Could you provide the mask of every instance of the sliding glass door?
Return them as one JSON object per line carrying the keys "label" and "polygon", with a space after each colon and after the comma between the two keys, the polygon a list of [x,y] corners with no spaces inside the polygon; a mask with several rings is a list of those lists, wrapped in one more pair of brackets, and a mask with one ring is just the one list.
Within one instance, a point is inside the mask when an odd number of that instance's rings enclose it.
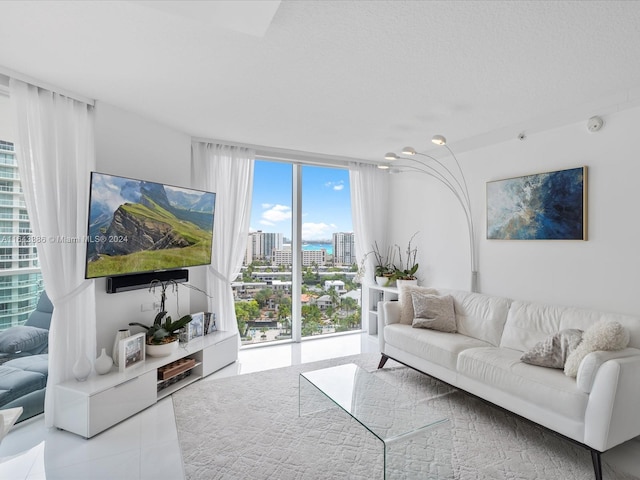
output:
{"label": "sliding glass door", "polygon": [[308,337],[360,329],[359,291],[353,281],[357,269],[353,241],[348,170],[344,169],[310,166],[258,159],[255,167],[251,227],[246,255],[241,274],[234,284],[237,317],[243,345],[252,345],[281,340],[300,341],[302,337]]}

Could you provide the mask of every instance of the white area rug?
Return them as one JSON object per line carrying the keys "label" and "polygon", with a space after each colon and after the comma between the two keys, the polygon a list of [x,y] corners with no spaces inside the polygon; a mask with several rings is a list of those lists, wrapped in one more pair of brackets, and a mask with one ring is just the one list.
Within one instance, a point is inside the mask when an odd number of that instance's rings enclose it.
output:
{"label": "white area rug", "polygon": [[[291,480],[295,479],[352,480],[383,479],[382,444],[338,409],[302,417],[298,417],[298,373],[346,363],[355,363],[401,388],[418,402],[427,400],[450,421],[452,439],[451,468],[455,480],[500,480],[504,479],[543,480],[592,480],[594,476],[589,452],[538,427],[462,393],[390,360],[383,370],[376,370],[379,354],[365,354],[215,380],[198,382],[174,394],[173,399],[179,438],[187,480]],[[603,468],[604,480],[637,480],[637,478],[614,470],[605,462]]]}

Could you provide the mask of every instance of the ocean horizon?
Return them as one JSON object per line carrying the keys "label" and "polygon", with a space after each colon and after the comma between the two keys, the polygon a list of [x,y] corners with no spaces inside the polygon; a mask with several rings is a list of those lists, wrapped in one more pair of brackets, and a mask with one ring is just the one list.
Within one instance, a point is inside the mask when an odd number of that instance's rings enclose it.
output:
{"label": "ocean horizon", "polygon": [[325,249],[327,252],[327,254],[333,254],[333,247],[332,243],[305,242],[303,242],[303,244],[302,249],[308,251]]}

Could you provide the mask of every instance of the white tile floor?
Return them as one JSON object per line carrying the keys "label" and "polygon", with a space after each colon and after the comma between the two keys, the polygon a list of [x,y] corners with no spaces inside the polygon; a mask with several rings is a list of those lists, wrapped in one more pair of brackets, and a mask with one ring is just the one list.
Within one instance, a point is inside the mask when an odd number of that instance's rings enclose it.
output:
{"label": "white tile floor", "polygon": [[[55,429],[45,429],[43,415],[15,425],[0,445],[0,480],[183,480],[184,476],[171,399],[166,398],[137,415],[88,440],[73,434]],[[364,334],[352,334],[303,341],[299,344],[282,344],[241,349],[238,362],[210,375],[206,380],[248,373],[338,357],[378,351],[377,338]]]}
{"label": "white tile floor", "polygon": [[[45,428],[42,416],[20,423],[13,428],[0,444],[0,480],[183,480],[184,476],[173,412],[173,405],[170,398],[165,398],[152,407],[89,440],[67,432]],[[377,338],[364,334],[353,334],[305,341],[299,344],[282,344],[241,350],[238,362],[215,373],[204,380],[230,376],[367,352],[378,352]],[[640,437],[611,450],[604,455],[606,461],[614,463],[621,469],[640,478]]]}

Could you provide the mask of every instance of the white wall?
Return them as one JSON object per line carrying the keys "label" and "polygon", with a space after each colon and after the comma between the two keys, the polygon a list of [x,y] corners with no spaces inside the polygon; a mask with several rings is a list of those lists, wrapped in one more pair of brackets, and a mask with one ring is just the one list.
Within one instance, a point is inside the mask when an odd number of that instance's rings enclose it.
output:
{"label": "white wall", "polygon": [[[586,131],[586,120],[560,128],[529,135],[524,141],[516,139],[457,155],[468,179],[479,251],[479,286],[481,292],[558,304],[582,306],[623,313],[640,314],[640,296],[638,291],[640,272],[640,224],[638,218],[640,167],[640,144],[637,140],[637,127],[640,123],[640,108],[632,108],[604,116],[605,126],[597,134]],[[588,241],[502,241],[486,239],[486,182],[504,178],[576,167],[588,165]],[[392,178],[392,196],[390,225],[393,239],[403,247],[413,232],[419,231],[420,284],[468,290],[470,286],[469,246],[465,221],[460,207],[453,196],[435,181],[422,174],[394,174]]]}
{"label": "white wall", "polygon": [[[96,170],[100,172],[180,186],[190,186],[190,136],[99,101],[96,105]],[[103,346],[109,351],[117,330],[121,328],[128,328],[128,323],[133,320],[149,324],[155,316],[155,311],[142,311],[142,305],[159,301],[159,292],[155,295],[144,289],[112,294],[106,294],[106,279],[96,279],[97,336],[97,354]],[[206,298],[198,298],[187,288],[179,287],[178,299],[179,315],[206,310]],[[204,267],[195,267],[190,269],[190,283],[202,288]],[[167,299],[167,307],[169,314],[175,318],[177,314],[176,297],[172,292]]]}

